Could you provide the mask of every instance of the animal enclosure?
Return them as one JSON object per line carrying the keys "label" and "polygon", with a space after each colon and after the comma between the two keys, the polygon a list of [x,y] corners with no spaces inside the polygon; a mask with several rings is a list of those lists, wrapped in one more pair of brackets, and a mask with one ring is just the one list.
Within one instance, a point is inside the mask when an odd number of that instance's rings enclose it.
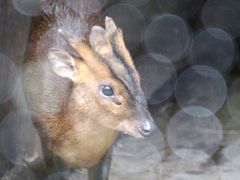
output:
{"label": "animal enclosure", "polygon": [[[239,64],[240,4],[239,0],[187,0],[183,1],[173,0],[67,0],[63,9],[50,10],[47,3],[55,0],[7,0],[0,3],[0,179],[55,180],[61,179],[68,180],[84,179],[135,180],[173,180],[183,179],[238,180],[240,163],[239,149],[240,137],[240,68]],[[81,144],[82,149],[74,145],[79,142],[79,128],[92,134],[83,138],[86,146]],[[111,84],[104,83],[93,91],[91,84],[104,77],[111,77]],[[67,13],[45,23],[44,14],[61,14],[64,8],[68,8]],[[68,109],[64,107],[72,97],[76,102]],[[82,96],[69,96],[73,89]],[[83,74],[78,82],[74,77],[75,73]],[[46,59],[48,64],[38,65],[40,59]],[[79,84],[84,84],[85,90],[79,90]],[[78,119],[84,119],[86,124],[80,124]],[[150,129],[153,125],[152,118],[157,127]],[[109,99],[114,93],[119,95]],[[116,124],[126,119],[120,126]],[[43,91],[44,87],[48,87],[48,91]],[[95,123],[88,123],[92,118]],[[27,76],[23,82],[24,72]],[[72,119],[73,113],[77,117]],[[90,163],[93,158],[98,159]],[[110,131],[105,129],[115,129]]]}

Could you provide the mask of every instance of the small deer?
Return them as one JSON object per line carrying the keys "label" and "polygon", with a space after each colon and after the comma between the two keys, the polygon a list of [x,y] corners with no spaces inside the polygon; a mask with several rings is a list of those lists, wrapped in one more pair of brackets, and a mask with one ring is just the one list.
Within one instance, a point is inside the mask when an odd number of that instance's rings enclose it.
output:
{"label": "small deer", "polygon": [[[105,29],[99,26],[93,26],[90,31],[88,42],[84,41],[81,37],[68,31],[69,30],[58,25],[54,29],[54,33],[51,32],[52,38],[61,37],[62,42],[67,48],[59,48],[52,43],[47,42],[45,48],[46,56],[39,56],[35,62],[30,62],[25,65],[25,69],[23,73],[23,85],[26,98],[30,109],[36,114],[37,118],[34,122],[38,128],[50,151],[61,158],[69,167],[74,167],[89,168],[95,165],[100,161],[117,138],[120,132],[129,134],[137,138],[142,138],[151,134],[155,128],[153,120],[148,110],[146,101],[140,86],[140,78],[129,53],[125,46],[122,31],[118,28],[110,17],[106,17],[105,22]],[[79,26],[79,24],[74,24],[74,26]]]}

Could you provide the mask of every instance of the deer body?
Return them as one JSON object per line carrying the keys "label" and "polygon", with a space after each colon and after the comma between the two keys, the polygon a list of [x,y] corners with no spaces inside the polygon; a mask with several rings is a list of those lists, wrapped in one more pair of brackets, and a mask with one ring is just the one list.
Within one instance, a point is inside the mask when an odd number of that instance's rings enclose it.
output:
{"label": "deer body", "polygon": [[[136,137],[140,138],[151,133],[154,128],[151,116],[147,109],[147,105],[140,87],[140,79],[129,54],[124,44],[121,30],[117,27],[111,18],[106,18],[105,23],[105,29],[98,26],[93,26],[90,31],[83,17],[69,9],[58,3],[50,6],[50,15],[55,17],[55,21],[47,21],[45,32],[38,39],[32,46],[36,48],[32,56],[35,59],[26,64],[23,74],[23,85],[25,94],[29,107],[37,117],[35,123],[47,145],[48,149],[58,156],[63,159],[65,163],[71,167],[82,167],[89,168],[98,163],[112,145],[118,136],[119,132],[125,132]],[[84,34],[89,34],[89,43],[84,41]]]}
{"label": "deer body", "polygon": [[[48,66],[45,65],[45,62],[36,62],[28,64],[25,68],[23,83],[25,90],[25,94],[32,111],[38,116],[36,122],[34,122],[39,130],[41,135],[43,135],[43,139],[47,139],[45,143],[47,143],[47,148],[51,150],[56,155],[60,157],[71,167],[81,167],[88,168],[98,163],[117,138],[119,132],[105,127],[96,119],[93,122],[88,120],[89,118],[86,112],[90,111],[89,109],[94,107],[89,104],[86,95],[88,91],[81,91],[82,95],[78,93],[77,97],[84,97],[86,98],[81,98],[83,105],[80,106],[76,101],[76,95],[74,90],[71,94],[72,88],[67,79],[60,78],[55,75]],[[44,86],[48,87],[48,91],[41,91]]]}

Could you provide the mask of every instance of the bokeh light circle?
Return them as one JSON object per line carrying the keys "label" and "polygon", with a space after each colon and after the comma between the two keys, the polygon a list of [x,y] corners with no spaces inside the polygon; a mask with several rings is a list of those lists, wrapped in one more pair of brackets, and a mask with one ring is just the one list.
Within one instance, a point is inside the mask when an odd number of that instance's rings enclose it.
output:
{"label": "bokeh light circle", "polygon": [[21,14],[28,16],[37,16],[41,15],[42,11],[42,6],[44,3],[44,1],[42,0],[12,0],[13,5],[17,11],[18,10]]}
{"label": "bokeh light circle", "polygon": [[[216,116],[206,109],[201,107],[187,107],[177,112],[171,119],[167,127],[167,140],[173,152],[180,157],[186,160],[198,161],[202,161],[208,159],[211,155],[217,151],[222,140],[223,136],[222,128],[221,124]],[[189,115],[188,111],[199,111],[199,108],[202,113],[204,112],[205,116],[201,116],[197,117],[198,116]],[[196,112],[191,114],[197,114]]]}
{"label": "bokeh light circle", "polygon": [[162,170],[160,175],[161,175],[159,179],[164,180],[176,180],[174,179],[181,180],[219,180],[220,176],[219,174],[219,170],[217,166],[214,162],[213,160],[209,159],[204,162],[205,163],[193,161],[189,161],[180,158],[175,155],[169,155],[165,160],[162,166]]}
{"label": "bokeh light circle", "polygon": [[17,165],[27,166],[27,164],[35,164],[43,159],[43,154],[41,145],[41,141],[39,135],[37,131],[33,125],[31,119],[30,114],[27,112],[17,111],[19,112],[13,112],[7,115],[3,120],[0,125],[0,152],[11,162]]}
{"label": "bokeh light circle", "polygon": [[66,171],[58,172],[51,174],[45,178],[43,179],[46,180],[88,180],[88,178],[87,173],[84,172],[80,170],[64,170]]}
{"label": "bokeh light circle", "polygon": [[143,139],[137,139],[133,137],[128,136],[124,136],[119,139],[113,147],[112,160],[111,166],[109,174],[109,179],[126,179],[133,180],[137,179],[141,180],[152,179],[159,179],[159,175],[161,174],[161,165],[162,157],[165,153],[165,139],[163,135],[159,129],[156,129],[152,135]]}
{"label": "bokeh light circle", "polygon": [[227,102],[227,106],[228,110],[231,115],[231,116],[235,122],[239,123],[240,125],[240,79],[237,79],[233,81],[229,89],[228,93]]}
{"label": "bokeh light circle", "polygon": [[148,26],[145,31],[144,36],[144,41],[145,47],[147,52],[153,53],[157,53],[161,54],[169,59],[170,61],[175,62],[179,60],[184,57],[184,55],[188,52],[189,46],[191,42],[191,32],[189,27],[183,19],[178,16],[169,14],[166,14],[159,16],[152,21]]}
{"label": "bokeh light circle", "polygon": [[159,179],[159,174],[155,172],[157,171],[154,169],[147,170],[143,172],[133,173],[128,173],[124,171],[120,170],[122,169],[117,169],[117,170],[113,172],[114,171],[110,171],[109,178],[111,180],[118,180],[122,179],[121,180],[125,179],[130,180],[146,180],[148,179],[155,180]]}
{"label": "bokeh light circle", "polygon": [[240,166],[240,154],[239,156],[240,148],[240,140],[238,139],[229,144],[228,143],[226,147],[224,147],[220,154],[219,159],[219,166],[221,177],[225,180],[234,180],[239,178],[240,174],[239,170]]}
{"label": "bokeh light circle", "polygon": [[227,145],[221,152],[221,156],[220,161],[221,163],[228,162],[232,162],[230,163],[235,164],[236,167],[240,167],[240,154],[239,156],[240,148],[240,140],[236,140],[234,141],[229,144],[227,144]]}
{"label": "bokeh light circle", "polygon": [[13,96],[14,90],[14,86],[16,79],[16,74],[17,76],[16,70],[17,72],[15,64],[6,56],[2,54],[0,54],[0,103],[3,103],[7,101]]}
{"label": "bokeh light circle", "polygon": [[179,76],[175,90],[175,95],[177,103],[181,108],[188,106],[200,106],[210,110],[210,111],[214,113],[218,111],[224,104],[227,92],[225,81],[220,73],[214,69],[207,66],[197,65],[191,67],[187,69]]}
{"label": "bokeh light circle", "polygon": [[177,78],[175,67],[173,65],[171,61],[159,54],[145,54],[135,59],[137,69],[140,75],[141,79],[141,85],[146,98],[149,104],[157,104],[162,102],[171,96],[172,96],[176,82]]}
{"label": "bokeh light circle", "polygon": [[202,10],[201,17],[202,21],[205,26],[210,26],[219,28],[229,33],[234,37],[238,37],[240,34],[240,26],[239,22],[240,10],[240,1],[238,0],[208,0],[204,5]]}
{"label": "bokeh light circle", "polygon": [[224,73],[229,70],[233,65],[235,58],[236,51],[236,47],[231,36],[227,33],[220,29],[216,28],[211,28],[209,27],[197,33],[193,40],[193,41],[190,53],[187,59],[189,64],[194,65],[204,65],[209,66],[217,70],[222,73]]}
{"label": "bokeh light circle", "polygon": [[[129,136],[124,136],[123,138],[118,141],[116,145],[114,146],[112,154],[112,166],[122,170],[128,173],[140,173],[150,169],[155,166],[161,162],[161,155],[157,148],[151,144],[151,142],[147,139],[137,139],[133,137]],[[159,140],[161,137],[161,135],[159,135]]]}
{"label": "bokeh light circle", "polygon": [[188,18],[192,16],[198,12],[203,2],[203,0],[180,0],[182,1],[176,0],[157,0],[157,5],[161,12],[170,13],[175,14],[181,16],[185,18]]}
{"label": "bokeh light circle", "polygon": [[10,168],[6,171],[5,172],[3,176],[1,176],[1,180],[36,180],[38,179],[33,171],[29,168],[31,167],[23,166],[16,165],[11,168]]}
{"label": "bokeh light circle", "polygon": [[141,41],[142,34],[145,26],[145,19],[141,12],[135,7],[129,4],[124,3],[122,4],[117,4],[112,6],[106,10],[104,14],[107,16],[111,17],[115,21],[116,25],[122,29],[124,38],[127,48],[132,49],[134,49]]}
{"label": "bokeh light circle", "polygon": [[128,3],[138,7],[140,6],[144,6],[148,4],[150,1],[151,0],[119,0],[124,3]]}
{"label": "bokeh light circle", "polygon": [[66,2],[67,6],[74,10],[75,11],[80,13],[80,14],[84,12],[88,14],[97,12],[103,8],[106,4],[108,0],[67,0]]}

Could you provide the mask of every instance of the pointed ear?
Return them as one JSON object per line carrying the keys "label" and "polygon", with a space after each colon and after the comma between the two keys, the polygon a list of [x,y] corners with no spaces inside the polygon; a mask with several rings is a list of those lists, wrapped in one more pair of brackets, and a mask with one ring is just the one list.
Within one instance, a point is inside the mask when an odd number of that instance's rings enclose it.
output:
{"label": "pointed ear", "polygon": [[112,73],[110,72],[108,67],[99,59],[99,54],[96,53],[96,51],[94,51],[92,47],[91,47],[85,42],[80,39],[76,36],[69,33],[60,29],[58,31],[66,40],[69,44],[79,55],[83,60],[86,65],[103,76],[107,76]]}
{"label": "pointed ear", "polygon": [[68,78],[73,81],[74,80],[75,62],[74,58],[69,54],[65,51],[60,49],[54,48],[50,48],[48,54],[48,60],[51,67],[54,72],[59,76]]}
{"label": "pointed ear", "polygon": [[106,36],[106,30],[99,26],[93,26],[91,30],[91,32],[89,36],[89,41],[91,46],[93,50],[97,52],[102,56],[111,56],[112,54],[112,48],[108,38]]}
{"label": "pointed ear", "polygon": [[122,30],[119,28],[118,28],[112,18],[108,17],[105,18],[105,23],[106,33],[108,37],[109,40],[110,38],[111,45],[115,47],[128,64],[134,69],[135,67],[133,63],[132,57],[131,56],[125,45]]}
{"label": "pointed ear", "polygon": [[94,50],[99,51],[103,45],[104,46],[107,43],[105,37],[105,31],[102,27],[98,26],[93,26],[91,29],[91,31],[89,37],[89,41],[91,46]]}
{"label": "pointed ear", "polygon": [[113,35],[118,29],[115,23],[111,17],[106,16],[105,21],[105,25],[106,31],[108,35],[109,36]]}

